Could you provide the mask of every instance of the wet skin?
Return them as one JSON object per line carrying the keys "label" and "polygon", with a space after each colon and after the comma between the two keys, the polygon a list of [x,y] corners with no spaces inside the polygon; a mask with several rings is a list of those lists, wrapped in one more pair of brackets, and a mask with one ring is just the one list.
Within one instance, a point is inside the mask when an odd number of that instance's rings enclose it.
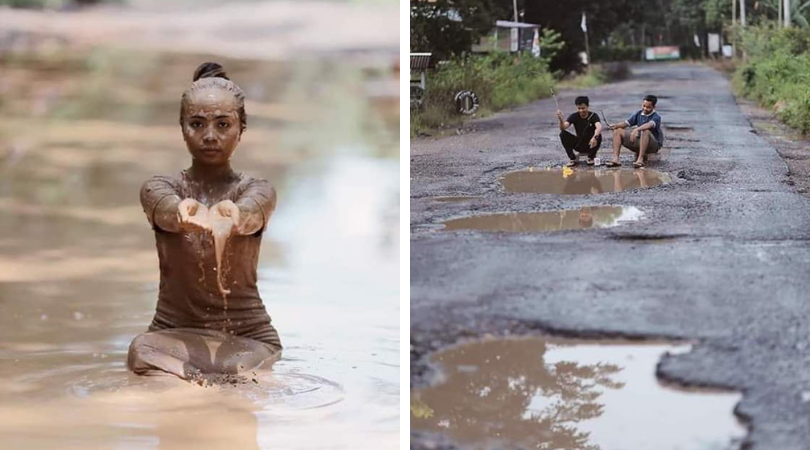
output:
{"label": "wet skin", "polygon": [[[187,328],[145,332],[134,339],[129,348],[128,367],[136,373],[146,375],[168,373],[187,380],[201,374],[234,374],[253,369],[265,362],[278,360],[281,351],[266,343],[214,330]],[[193,91],[187,98],[181,119],[182,134],[193,162],[187,172],[190,177],[207,185],[214,198],[229,187],[227,181],[233,174],[230,161],[241,138],[241,125],[238,110],[238,103],[232,92],[216,87]],[[217,272],[219,277],[223,250],[228,238],[234,234],[249,235],[260,231],[265,219],[258,209],[241,209],[228,199],[209,207],[192,198],[181,199],[177,196],[169,196],[158,204],[154,216],[155,224],[165,231],[177,233],[206,233],[212,235],[216,247]],[[228,291],[223,288],[221,276],[217,283],[226,309]]]}

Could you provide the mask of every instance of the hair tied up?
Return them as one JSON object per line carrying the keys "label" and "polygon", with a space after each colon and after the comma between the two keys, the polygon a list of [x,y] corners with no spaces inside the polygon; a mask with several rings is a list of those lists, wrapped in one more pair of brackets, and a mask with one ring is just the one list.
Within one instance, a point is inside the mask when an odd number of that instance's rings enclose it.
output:
{"label": "hair tied up", "polygon": [[194,72],[193,81],[197,82],[196,81],[202,78],[222,78],[227,80],[231,80],[227,76],[226,72],[223,67],[219,64],[214,62],[205,62],[198,67]]}

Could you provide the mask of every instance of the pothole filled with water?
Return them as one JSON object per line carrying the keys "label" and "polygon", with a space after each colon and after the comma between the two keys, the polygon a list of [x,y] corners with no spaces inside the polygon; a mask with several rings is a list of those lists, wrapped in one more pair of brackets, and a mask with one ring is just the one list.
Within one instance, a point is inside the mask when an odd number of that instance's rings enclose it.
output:
{"label": "pothole filled with water", "polygon": [[606,450],[725,450],[738,449],[746,431],[733,414],[734,405],[742,398],[738,393],[688,390],[661,385],[655,377],[655,368],[662,354],[689,351],[688,346],[659,343],[642,344],[619,341],[593,342],[534,337],[530,338],[485,340],[449,348],[434,355],[432,361],[440,370],[432,386],[411,392],[411,429],[442,434],[467,450],[527,449]]}
{"label": "pothole filled with water", "polygon": [[535,232],[582,229],[615,227],[624,223],[638,220],[643,216],[643,212],[634,207],[612,206],[597,206],[568,210],[541,212],[519,213],[503,213],[468,217],[450,220],[445,223],[444,230],[456,230],[463,229],[487,231],[516,232]]}
{"label": "pothole filled with water", "polygon": [[584,195],[626,191],[630,190],[654,187],[671,182],[671,178],[668,174],[648,169],[633,170],[629,169],[553,169],[549,168],[541,169],[531,169],[512,172],[503,175],[500,180],[506,191],[513,193],[539,193],[565,195]]}

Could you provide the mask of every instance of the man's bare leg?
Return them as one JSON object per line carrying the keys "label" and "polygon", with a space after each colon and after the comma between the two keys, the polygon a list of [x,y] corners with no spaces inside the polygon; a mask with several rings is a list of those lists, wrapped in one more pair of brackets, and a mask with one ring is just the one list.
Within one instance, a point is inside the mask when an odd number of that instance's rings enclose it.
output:
{"label": "man's bare leg", "polygon": [[614,130],[613,135],[613,157],[612,162],[619,164],[620,160],[620,152],[622,144],[622,138],[623,130]]}
{"label": "man's bare leg", "polygon": [[646,151],[649,145],[651,134],[649,130],[644,130],[641,134],[638,157],[636,163],[643,164]]}

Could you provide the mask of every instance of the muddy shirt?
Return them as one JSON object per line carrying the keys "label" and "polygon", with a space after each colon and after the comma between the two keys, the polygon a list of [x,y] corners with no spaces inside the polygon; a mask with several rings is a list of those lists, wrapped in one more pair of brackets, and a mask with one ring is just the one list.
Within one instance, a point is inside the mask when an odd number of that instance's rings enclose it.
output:
{"label": "muddy shirt", "polygon": [[[274,195],[270,184],[266,181],[235,173],[226,181],[217,183],[213,190],[210,185],[192,180],[184,171],[175,176],[156,176],[147,181],[141,189],[141,203],[155,234],[160,270],[160,281],[157,307],[150,331],[174,328],[191,328],[219,330],[281,347],[278,335],[258,293],[257,282],[257,266],[262,233],[266,225],[266,220],[273,208]],[[153,219],[159,202],[171,196],[195,199],[209,208],[223,200],[231,200],[238,206],[261,211],[264,225],[256,234],[245,236],[234,234],[228,239],[222,259],[223,287],[231,290],[226,303],[218,290],[214,241],[211,234],[203,232],[168,232],[159,228]]]}

